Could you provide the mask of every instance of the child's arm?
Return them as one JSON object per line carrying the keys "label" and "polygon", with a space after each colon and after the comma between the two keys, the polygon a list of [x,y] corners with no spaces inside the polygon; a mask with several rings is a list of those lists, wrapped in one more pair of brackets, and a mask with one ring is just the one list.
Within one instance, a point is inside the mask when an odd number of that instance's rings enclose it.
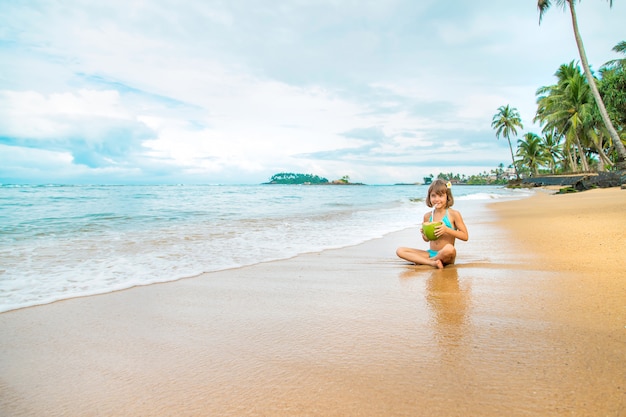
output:
{"label": "child's arm", "polygon": [[455,210],[450,210],[451,214],[453,214],[452,223],[456,230],[448,228],[443,225],[445,233],[458,239],[465,241],[467,241],[469,237],[468,233],[467,228],[462,217],[461,213]]}

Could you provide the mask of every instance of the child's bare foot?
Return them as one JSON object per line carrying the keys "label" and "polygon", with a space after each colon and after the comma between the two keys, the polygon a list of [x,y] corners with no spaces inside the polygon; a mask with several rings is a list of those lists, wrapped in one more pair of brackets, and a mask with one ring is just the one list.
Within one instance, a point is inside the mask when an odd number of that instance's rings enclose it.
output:
{"label": "child's bare foot", "polygon": [[442,260],[436,259],[430,265],[435,267],[436,268],[443,269],[443,262],[440,261]]}

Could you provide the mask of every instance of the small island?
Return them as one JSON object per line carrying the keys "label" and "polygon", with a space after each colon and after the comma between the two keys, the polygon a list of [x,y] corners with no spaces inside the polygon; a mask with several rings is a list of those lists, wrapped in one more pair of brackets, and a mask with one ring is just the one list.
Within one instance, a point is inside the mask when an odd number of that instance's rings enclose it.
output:
{"label": "small island", "polygon": [[282,172],[284,173],[280,173],[274,174],[266,184],[280,184],[313,185],[365,185],[361,183],[353,183],[349,181],[349,176],[345,175],[341,179],[330,181],[326,178],[311,174],[291,173]]}

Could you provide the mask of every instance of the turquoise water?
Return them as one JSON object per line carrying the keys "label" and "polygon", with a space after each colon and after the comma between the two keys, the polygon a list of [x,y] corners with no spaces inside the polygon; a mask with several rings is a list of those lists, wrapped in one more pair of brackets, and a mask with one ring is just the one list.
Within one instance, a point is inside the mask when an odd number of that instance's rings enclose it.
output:
{"label": "turquoise water", "polygon": [[[303,186],[255,185],[245,186],[180,186],[0,186],[0,312],[78,296],[97,294],[151,283],[170,281],[203,273],[291,257],[302,253],[353,245],[419,224],[427,208],[423,201],[427,186]],[[455,208],[461,210],[471,202],[520,197],[526,193],[497,187],[454,186]]]}

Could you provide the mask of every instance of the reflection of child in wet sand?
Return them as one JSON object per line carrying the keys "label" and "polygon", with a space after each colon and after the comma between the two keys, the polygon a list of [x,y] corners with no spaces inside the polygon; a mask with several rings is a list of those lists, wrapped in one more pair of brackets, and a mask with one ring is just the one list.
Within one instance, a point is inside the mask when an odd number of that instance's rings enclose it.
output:
{"label": "reflection of child in wet sand", "polygon": [[[451,184],[438,179],[429,186],[426,204],[434,209],[424,214],[423,222],[443,222],[435,230],[436,240],[430,240],[430,248],[428,251],[404,247],[397,248],[396,254],[401,258],[416,264],[430,265],[441,269],[446,265],[455,263],[456,254],[455,243],[456,238],[468,241],[468,232],[460,212],[450,208],[454,202],[451,190]],[[421,228],[423,241],[429,241]]]}

